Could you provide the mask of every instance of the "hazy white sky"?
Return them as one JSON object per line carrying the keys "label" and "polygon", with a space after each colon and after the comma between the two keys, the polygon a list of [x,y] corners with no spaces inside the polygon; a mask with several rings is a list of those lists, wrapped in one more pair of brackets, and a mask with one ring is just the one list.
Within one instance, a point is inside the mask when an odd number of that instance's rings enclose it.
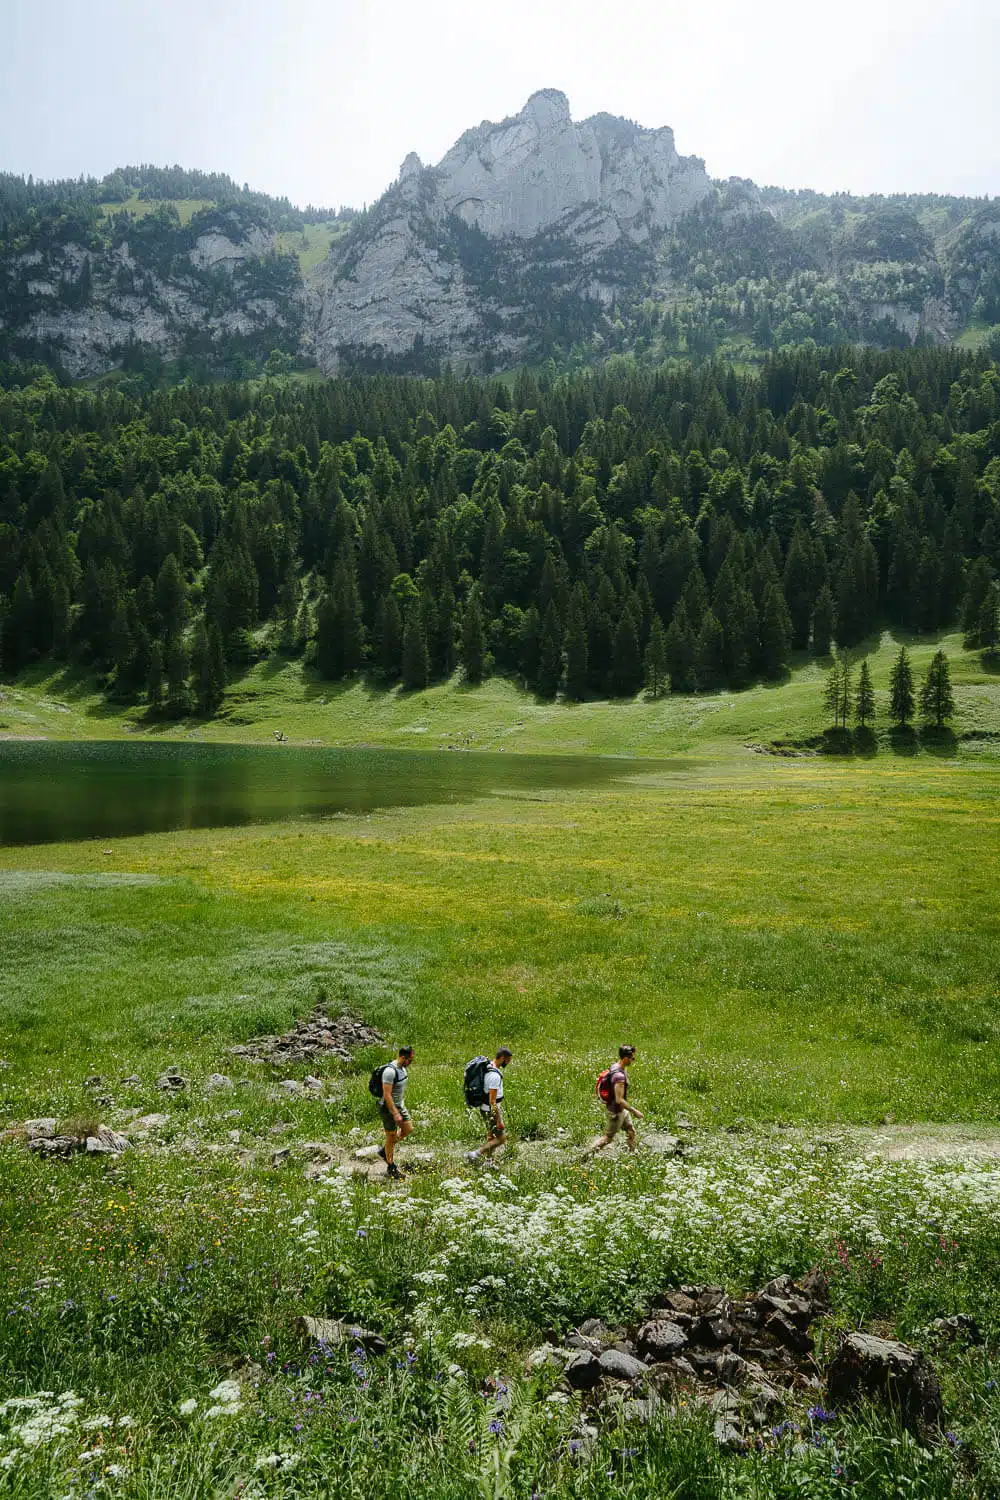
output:
{"label": "hazy white sky", "polygon": [[435,162],[467,126],[516,112],[538,87],[559,87],[567,93],[576,120],[603,109],[651,126],[672,125],[680,152],[702,156],[712,176],[750,176],[760,183],[827,190],[1000,193],[1000,0],[563,0],[507,0],[498,4],[395,0],[107,0],[0,0],[0,169],[44,176],[102,175],[119,164],[146,161],[224,171],[265,191],[326,205],[371,201],[389,184],[408,150]]}

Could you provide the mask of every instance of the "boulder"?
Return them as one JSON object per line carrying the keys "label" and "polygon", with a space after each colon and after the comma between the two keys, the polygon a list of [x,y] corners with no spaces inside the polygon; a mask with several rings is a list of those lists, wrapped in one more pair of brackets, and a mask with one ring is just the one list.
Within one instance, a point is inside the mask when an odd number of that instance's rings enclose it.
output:
{"label": "boulder", "polygon": [[597,1355],[588,1350],[579,1350],[573,1354],[567,1363],[564,1371],[565,1379],[572,1388],[578,1390],[591,1390],[596,1386],[603,1373],[600,1361]]}
{"label": "boulder", "polygon": [[720,1415],[715,1418],[713,1429],[713,1437],[716,1443],[722,1450],[733,1452],[742,1451],[745,1445],[743,1436],[739,1429],[725,1416]]}
{"label": "boulder", "polygon": [[139,1116],[132,1122],[132,1130],[144,1132],[159,1130],[166,1126],[169,1122],[169,1116],[162,1113],[152,1113]]}
{"label": "boulder", "polygon": [[764,1331],[777,1340],[780,1344],[798,1354],[808,1354],[812,1352],[814,1345],[810,1334],[793,1322],[781,1312],[773,1312],[764,1325]]}
{"label": "boulder", "polygon": [[308,1342],[320,1343],[328,1347],[338,1347],[348,1344],[351,1348],[362,1347],[368,1354],[379,1355],[386,1353],[388,1347],[385,1338],[376,1332],[340,1319],[332,1319],[303,1316],[298,1318],[296,1325],[301,1336]]}
{"label": "boulder", "polygon": [[958,1342],[973,1346],[981,1346],[984,1342],[984,1336],[975,1319],[966,1314],[958,1314],[948,1317],[939,1317],[930,1324],[929,1331],[931,1335],[941,1342]]}
{"label": "boulder", "polygon": [[827,1368],[827,1385],[829,1400],[836,1405],[866,1398],[891,1405],[909,1425],[937,1422],[942,1410],[940,1386],[922,1352],[902,1343],[859,1333],[850,1333],[844,1339]]}
{"label": "boulder", "polygon": [[729,1319],[722,1315],[708,1315],[700,1318],[691,1331],[691,1339],[710,1346],[719,1347],[732,1343],[735,1337],[735,1331]]}
{"label": "boulder", "polygon": [[601,1319],[591,1318],[580,1324],[576,1332],[585,1338],[604,1343],[612,1341],[614,1335]]}
{"label": "boulder", "polygon": [[690,1318],[697,1313],[697,1299],[681,1290],[668,1290],[662,1294],[659,1305]]}
{"label": "boulder", "polygon": [[91,1154],[105,1154],[118,1155],[128,1148],[129,1143],[124,1136],[105,1125],[101,1125],[95,1134],[87,1136],[85,1144],[86,1151]]}
{"label": "boulder", "polygon": [[167,1070],[157,1078],[155,1087],[161,1092],[174,1093],[186,1090],[188,1086],[188,1079],[175,1070]]}
{"label": "boulder", "polygon": [[645,1379],[648,1375],[647,1366],[634,1356],[619,1349],[612,1348],[604,1351],[598,1358],[601,1375],[611,1379],[632,1383]]}
{"label": "boulder", "polygon": [[56,1134],[57,1121],[55,1117],[41,1117],[24,1121],[22,1127],[29,1142],[36,1138],[51,1137]]}
{"label": "boulder", "polygon": [[688,1335],[677,1323],[664,1319],[646,1322],[638,1331],[638,1346],[641,1354],[653,1360],[660,1361],[670,1359],[688,1345]]}
{"label": "boulder", "polygon": [[546,1368],[562,1369],[569,1357],[568,1352],[556,1345],[547,1342],[528,1353],[525,1363],[525,1371],[530,1374]]}
{"label": "boulder", "polygon": [[206,1079],[204,1085],[205,1092],[224,1092],[232,1090],[234,1086],[232,1079],[226,1075],[219,1073],[212,1073]]}

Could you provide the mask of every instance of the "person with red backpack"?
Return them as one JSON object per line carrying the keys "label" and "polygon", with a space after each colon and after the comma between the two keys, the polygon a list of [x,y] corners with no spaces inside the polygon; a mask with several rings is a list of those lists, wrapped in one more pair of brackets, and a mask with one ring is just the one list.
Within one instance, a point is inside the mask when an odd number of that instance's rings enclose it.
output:
{"label": "person with red backpack", "polygon": [[630,1150],[636,1150],[636,1140],[633,1118],[640,1119],[644,1118],[641,1111],[627,1103],[628,1084],[627,1069],[635,1059],[635,1046],[620,1046],[618,1050],[618,1061],[598,1075],[596,1092],[599,1099],[606,1105],[607,1123],[604,1133],[590,1150],[595,1153],[606,1148],[620,1131],[624,1130]]}

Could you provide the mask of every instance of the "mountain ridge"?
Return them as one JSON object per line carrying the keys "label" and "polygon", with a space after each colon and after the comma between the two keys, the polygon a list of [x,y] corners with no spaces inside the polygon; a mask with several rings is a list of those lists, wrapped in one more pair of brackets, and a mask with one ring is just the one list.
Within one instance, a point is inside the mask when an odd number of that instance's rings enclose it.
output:
{"label": "mountain ridge", "polygon": [[363,213],[300,210],[211,174],[144,168],[149,189],[216,190],[220,201],[189,200],[186,222],[173,202],[141,203],[126,168],[99,183],[36,185],[0,176],[0,361],[41,359],[72,379],[121,368],[153,376],[167,360],[187,374],[249,374],[262,367],[272,352],[329,374],[357,369],[433,373],[447,364],[486,371],[550,357],[580,365],[623,351],[647,360],[722,354],[748,360],[782,344],[857,342],[884,346],[977,337],[1000,323],[1000,203],[924,194],[861,198],[758,186],[747,179],[712,180],[698,156],[679,156],[670,127],[648,128],[602,112],[574,123],[565,94],[549,88],[533,94],[517,114],[469,128],[434,166],[409,153],[395,182]]}

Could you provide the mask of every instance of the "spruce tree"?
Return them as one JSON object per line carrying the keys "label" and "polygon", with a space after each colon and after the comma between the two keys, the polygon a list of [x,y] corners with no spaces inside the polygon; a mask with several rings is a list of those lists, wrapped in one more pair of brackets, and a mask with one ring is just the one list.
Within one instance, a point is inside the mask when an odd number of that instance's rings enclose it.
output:
{"label": "spruce tree", "polygon": [[784,569],[784,590],[792,627],[792,647],[797,650],[804,650],[808,645],[810,624],[815,602],[814,573],[811,544],[808,535],[800,522],[797,522],[789,548]]}
{"label": "spruce tree", "polygon": [[421,690],[427,686],[429,679],[429,657],[420,601],[413,600],[408,607],[402,642],[402,685],[405,691]]}
{"label": "spruce tree", "polygon": [[1000,601],[996,584],[991,584],[980,609],[978,629],[978,644],[989,656],[995,652],[1000,636],[1000,622],[998,622],[998,609]]}
{"label": "spruce tree", "polygon": [[966,649],[973,649],[982,644],[980,637],[980,628],[983,617],[983,606],[993,590],[993,574],[989,561],[984,557],[978,557],[972,565],[969,571],[961,619]]}
{"label": "spruce tree", "polygon": [[642,677],[642,663],[634,617],[630,610],[624,609],[614,635],[611,683],[613,692],[616,696],[631,697],[638,691]]}
{"label": "spruce tree", "polygon": [[874,689],[868,662],[864,660],[861,665],[854,708],[855,723],[864,730],[874,718],[876,707]]}
{"label": "spruce tree", "polygon": [[478,685],[483,681],[486,671],[486,638],[478,589],[473,589],[470,593],[463,611],[461,661],[466,681],[473,685]]}
{"label": "spruce tree", "polygon": [[167,686],[165,711],[170,718],[183,718],[190,710],[190,697],[187,685],[187,680],[189,669],[189,656],[186,648],[180,639],[176,638],[167,644],[165,665]]}
{"label": "spruce tree", "polygon": [[694,667],[695,640],[689,625],[685,608],[681,602],[677,608],[666,634],[666,649],[671,693],[686,693],[695,689]]}
{"label": "spruce tree", "polygon": [[787,669],[791,647],[792,624],[785,598],[780,586],[776,583],[770,583],[765,589],[759,627],[760,647],[760,669],[765,678],[774,679],[780,677]]}
{"label": "spruce tree", "polygon": [[149,709],[157,713],[162,708],[164,677],[164,662],[162,648],[158,641],[151,645],[149,666],[146,685]]}
{"label": "spruce tree", "polygon": [[566,696],[579,702],[587,693],[588,670],[588,639],[586,609],[586,601],[574,592],[570,607],[565,641],[566,663]]}
{"label": "spruce tree", "polygon": [[669,684],[666,643],[666,631],[658,614],[653,621],[644,661],[646,691],[653,700],[661,697]]}
{"label": "spruce tree", "polygon": [[403,628],[399,606],[393,594],[387,593],[379,603],[376,624],[378,669],[385,680],[392,681],[399,677],[401,672]]}
{"label": "spruce tree", "polygon": [[337,680],[342,674],[342,655],[339,634],[339,622],[337,610],[331,593],[327,589],[321,596],[317,610],[316,625],[316,667],[322,677],[331,680]]}
{"label": "spruce tree", "polygon": [[900,728],[906,728],[915,711],[915,701],[912,668],[905,647],[901,646],[890,672],[890,698],[889,711],[892,722]]}
{"label": "spruce tree", "polygon": [[558,690],[563,669],[562,631],[555,600],[553,598],[546,609],[542,624],[538,671],[536,684],[539,695],[544,698],[554,698]]}
{"label": "spruce tree", "polygon": [[829,654],[835,627],[835,607],[832,594],[828,586],[824,585],[817,596],[813,614],[812,631],[812,651],[819,656],[825,656]]}
{"label": "spruce tree", "polygon": [[955,703],[951,685],[949,663],[943,651],[938,650],[932,658],[920,691],[920,709],[925,718],[931,720],[937,729],[941,729],[955,714]]}
{"label": "spruce tree", "polygon": [[725,678],[725,645],[722,625],[713,611],[709,608],[704,614],[695,644],[694,669],[697,689],[701,692],[713,691],[723,685]]}
{"label": "spruce tree", "polygon": [[840,664],[835,661],[828,671],[824,682],[823,701],[824,708],[833,718],[834,728],[839,728],[839,723],[841,700],[841,685]]}

